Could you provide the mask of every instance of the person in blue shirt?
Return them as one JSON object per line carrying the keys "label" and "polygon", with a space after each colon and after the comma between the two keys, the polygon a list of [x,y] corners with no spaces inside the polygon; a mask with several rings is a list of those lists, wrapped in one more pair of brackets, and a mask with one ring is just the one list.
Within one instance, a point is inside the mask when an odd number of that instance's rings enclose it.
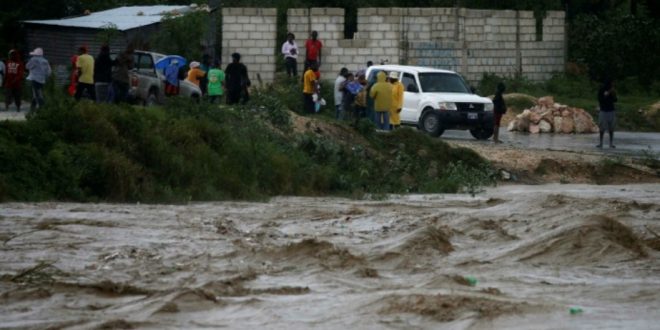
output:
{"label": "person in blue shirt", "polygon": [[175,96],[179,94],[179,69],[178,60],[173,59],[170,64],[170,65],[166,67],[164,73],[166,78],[165,87],[165,94],[168,96]]}

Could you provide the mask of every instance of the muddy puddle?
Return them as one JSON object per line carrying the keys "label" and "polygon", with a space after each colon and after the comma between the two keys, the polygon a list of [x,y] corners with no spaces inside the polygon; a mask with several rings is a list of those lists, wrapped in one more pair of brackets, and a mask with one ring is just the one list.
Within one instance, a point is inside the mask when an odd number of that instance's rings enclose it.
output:
{"label": "muddy puddle", "polygon": [[279,197],[267,203],[225,202],[182,205],[79,204],[61,203],[0,203],[0,329],[148,329],[261,328],[276,329],[335,328],[560,329],[587,328],[614,328],[637,329],[657,328],[660,323],[660,185],[591,186],[587,185],[500,186],[475,197],[464,195],[409,195],[374,201],[322,198]]}

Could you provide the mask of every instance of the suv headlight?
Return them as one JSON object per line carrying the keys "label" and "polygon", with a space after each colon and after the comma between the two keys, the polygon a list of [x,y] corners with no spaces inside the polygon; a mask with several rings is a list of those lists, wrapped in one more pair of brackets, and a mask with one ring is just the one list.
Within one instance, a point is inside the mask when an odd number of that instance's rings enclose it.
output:
{"label": "suv headlight", "polygon": [[440,102],[439,105],[439,109],[442,110],[457,110],[457,107],[455,103],[451,102]]}
{"label": "suv headlight", "polygon": [[484,111],[493,111],[494,107],[493,103],[486,103],[484,106]]}

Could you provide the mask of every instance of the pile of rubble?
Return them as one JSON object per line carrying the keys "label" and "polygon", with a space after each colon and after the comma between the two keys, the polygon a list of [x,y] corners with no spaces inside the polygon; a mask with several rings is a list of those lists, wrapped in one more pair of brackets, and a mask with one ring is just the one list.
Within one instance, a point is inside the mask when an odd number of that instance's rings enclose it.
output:
{"label": "pile of rubble", "polygon": [[570,107],[554,102],[553,96],[546,96],[538,99],[537,105],[529,109],[525,109],[522,113],[518,115],[509,124],[507,130],[534,133],[562,133],[566,134],[577,133],[597,133],[599,130],[591,115],[583,109]]}

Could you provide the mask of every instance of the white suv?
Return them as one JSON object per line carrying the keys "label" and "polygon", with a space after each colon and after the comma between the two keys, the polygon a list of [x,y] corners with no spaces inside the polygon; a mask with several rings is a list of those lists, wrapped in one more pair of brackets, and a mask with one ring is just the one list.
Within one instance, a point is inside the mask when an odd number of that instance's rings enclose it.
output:
{"label": "white suv", "polygon": [[402,124],[413,125],[433,136],[440,136],[447,129],[469,129],[472,135],[478,139],[489,139],[493,133],[493,103],[489,98],[481,97],[473,93],[471,89],[460,75],[452,71],[421,67],[398,65],[379,65],[370,67],[367,71],[367,78],[369,82],[375,81],[376,74],[380,71],[399,73],[400,80],[404,86],[404,98],[401,119]]}

